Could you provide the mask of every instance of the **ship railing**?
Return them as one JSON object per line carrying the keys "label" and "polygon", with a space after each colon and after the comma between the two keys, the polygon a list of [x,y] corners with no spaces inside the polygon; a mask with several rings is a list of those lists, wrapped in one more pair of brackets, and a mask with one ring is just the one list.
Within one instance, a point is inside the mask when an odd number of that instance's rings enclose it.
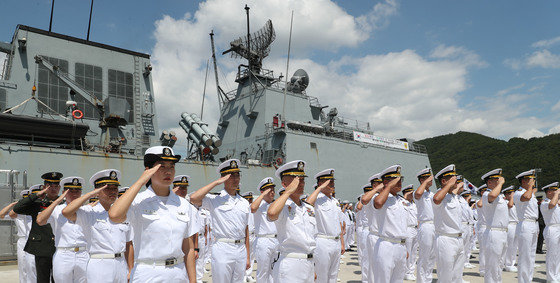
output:
{"label": "ship railing", "polygon": [[360,120],[349,118],[342,116],[337,115],[339,116],[336,116],[336,122],[335,126],[338,127],[346,129],[353,130],[362,131],[369,134],[373,134],[372,130],[372,127],[369,122],[360,121]]}
{"label": "ship railing", "polygon": [[350,141],[361,144],[376,147],[389,148],[395,150],[399,150],[415,152],[423,154],[428,154],[425,146],[421,144],[410,142],[408,142],[409,148],[408,150],[400,149],[381,145],[371,144],[359,142],[354,140],[353,130],[347,129],[342,131],[338,130],[333,132],[327,132],[320,134],[309,131],[298,130],[296,129],[291,129],[285,126],[274,126],[266,122],[265,127],[266,130],[264,134],[269,135],[279,133],[303,133],[311,135],[334,138],[342,140]]}
{"label": "ship railing", "polygon": [[[272,70],[265,69],[261,69],[258,74],[252,73],[257,79],[258,83],[262,86],[284,91],[287,85],[286,81],[283,79],[284,77],[275,78]],[[236,77],[236,83],[243,79],[249,76],[251,72],[246,66],[241,66],[240,64]],[[233,92],[233,95],[227,98],[234,98],[237,90],[232,90],[225,94],[227,95]],[[290,93],[293,94],[307,96],[305,90],[300,93]],[[266,83],[258,78],[267,78]]]}

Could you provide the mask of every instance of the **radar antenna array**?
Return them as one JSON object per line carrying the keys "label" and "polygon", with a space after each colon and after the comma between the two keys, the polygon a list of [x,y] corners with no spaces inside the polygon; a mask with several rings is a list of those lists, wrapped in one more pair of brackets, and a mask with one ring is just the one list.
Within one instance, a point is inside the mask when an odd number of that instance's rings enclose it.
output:
{"label": "radar antenna array", "polygon": [[223,52],[222,54],[226,54],[232,52],[232,58],[246,58],[249,62],[249,70],[259,73],[262,67],[262,60],[270,54],[270,46],[275,39],[276,35],[270,18],[263,27],[249,36],[242,37],[230,42],[231,48]]}

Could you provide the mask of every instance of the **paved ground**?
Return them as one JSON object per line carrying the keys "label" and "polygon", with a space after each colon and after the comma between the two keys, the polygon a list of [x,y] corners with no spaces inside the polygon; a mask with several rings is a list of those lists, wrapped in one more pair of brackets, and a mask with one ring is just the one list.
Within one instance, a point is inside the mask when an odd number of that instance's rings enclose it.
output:
{"label": "paved ground", "polygon": [[[341,264],[339,276],[340,282],[349,282],[356,283],[361,282],[361,276],[357,253],[355,252],[348,252],[343,259],[344,263]],[[5,266],[0,266],[0,281],[6,283],[19,283],[17,265],[7,265]],[[465,269],[463,279],[472,282],[483,282],[483,278],[478,275],[478,252],[474,252],[473,254],[475,258],[469,261],[477,267],[473,269]],[[536,260],[537,267],[535,269],[534,278],[533,282],[546,282],[545,263],[545,255],[538,254]],[[516,273],[504,272],[503,275],[503,282],[516,282],[517,278]],[[206,273],[203,279],[205,282],[212,282],[210,273]],[[437,277],[434,269],[434,278],[438,278]],[[253,271],[253,277],[255,274]]]}

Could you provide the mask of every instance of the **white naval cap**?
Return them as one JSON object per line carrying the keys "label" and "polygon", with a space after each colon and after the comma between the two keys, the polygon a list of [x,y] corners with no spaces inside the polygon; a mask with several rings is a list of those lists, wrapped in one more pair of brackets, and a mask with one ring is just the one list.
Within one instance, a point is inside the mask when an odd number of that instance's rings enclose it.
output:
{"label": "white naval cap", "polygon": [[494,169],[488,172],[481,177],[482,180],[486,181],[491,178],[495,178],[503,176],[502,175],[502,169],[500,168],[496,168],[498,169]]}
{"label": "white naval cap", "polygon": [[307,199],[308,195],[304,194],[300,196],[300,199],[303,200]]}
{"label": "white naval cap", "polygon": [[377,173],[375,174],[370,177],[369,176],[368,182],[369,180],[370,184],[373,182],[382,182],[381,177],[381,173]]}
{"label": "white naval cap", "polygon": [[457,175],[456,178],[456,182],[458,183],[463,182],[464,179],[463,175]]}
{"label": "white naval cap", "polygon": [[95,188],[105,185],[115,185],[119,186],[120,184],[121,173],[119,170],[113,169],[107,169],[99,171],[92,176],[89,181],[91,185]]}
{"label": "white naval cap", "polygon": [[29,188],[29,192],[32,193],[40,191],[44,188],[44,185],[42,184],[36,184],[34,185]]}
{"label": "white naval cap", "polygon": [[223,162],[218,166],[217,171],[218,174],[228,174],[238,172],[240,172],[239,166],[240,162],[238,159],[230,159]]}
{"label": "white naval cap", "polygon": [[189,185],[190,177],[191,176],[185,175],[178,175],[174,177],[173,184],[175,186],[187,186]]}
{"label": "white naval cap", "polygon": [[180,155],[175,155],[172,148],[167,146],[154,146],[147,149],[144,154],[144,166],[147,167],[152,168],[156,162],[162,160],[167,161],[171,161],[175,163],[179,161],[181,157]]}
{"label": "white naval cap", "polygon": [[516,190],[514,186],[512,185],[508,187],[502,188],[501,193],[515,192],[514,191]]}
{"label": "white naval cap", "polygon": [[434,177],[437,179],[441,179],[442,177],[449,176],[455,176],[457,175],[456,170],[456,168],[454,164],[451,164],[447,166],[439,171]]}
{"label": "white naval cap", "polygon": [[276,170],[275,175],[279,180],[283,176],[298,176],[307,177],[304,172],[305,168],[306,162],[302,160],[294,160],[283,165]]}
{"label": "white naval cap", "polygon": [[73,177],[68,177],[61,179],[60,184],[60,186],[64,188],[64,189],[69,188],[83,189],[82,188],[82,187],[85,182],[85,181],[82,177],[76,176],[71,176]]}
{"label": "white naval cap", "polygon": [[518,179],[520,181],[524,178],[535,178],[535,169],[531,169],[531,170],[526,171],[519,174],[514,178]]}
{"label": "white naval cap", "polygon": [[280,197],[282,194],[283,196],[284,191],[285,193],[285,188],[282,188],[279,192]]}
{"label": "white naval cap", "polygon": [[421,170],[417,173],[417,178],[428,177],[432,175],[432,171],[431,168],[427,167],[429,168],[425,168]]}
{"label": "white naval cap", "polygon": [[30,191],[29,189],[25,189],[20,192],[20,197],[24,197],[23,198],[28,196]]}
{"label": "white naval cap", "polygon": [[335,169],[331,168],[320,171],[320,172],[313,177],[318,181],[321,180],[331,179],[335,179],[334,176]]}
{"label": "white naval cap", "polygon": [[478,188],[476,192],[478,193],[476,194],[482,195],[483,192],[481,191],[486,190],[488,189],[486,184],[484,184],[479,187]]}
{"label": "white naval cap", "polygon": [[373,189],[371,183],[368,183],[364,185],[363,184],[362,189],[363,189],[364,193],[372,190]]}
{"label": "white naval cap", "polygon": [[129,188],[130,187],[122,187],[118,189],[118,196],[120,196],[124,194]]}
{"label": "white naval cap", "polygon": [[393,178],[401,177],[401,165],[393,165],[389,167],[380,172],[381,178],[381,179],[388,178]]}
{"label": "white naval cap", "polygon": [[275,188],[274,180],[272,177],[268,177],[261,180],[261,182],[259,184],[257,189],[262,192],[263,191],[271,187]]}
{"label": "white naval cap", "polygon": [[251,191],[247,192],[241,195],[243,198],[248,199],[253,198],[253,193],[254,192]]}
{"label": "white naval cap", "polygon": [[472,194],[472,191],[468,189],[466,190],[463,191],[463,193],[462,191],[460,195],[464,197],[466,197]]}
{"label": "white naval cap", "polygon": [[543,187],[542,186],[542,190],[546,191],[549,190],[558,190],[559,186],[559,182],[556,182],[549,184]]}
{"label": "white naval cap", "polygon": [[414,185],[412,184],[410,184],[408,185],[401,190],[401,191],[403,194],[409,192],[413,191],[414,187]]}

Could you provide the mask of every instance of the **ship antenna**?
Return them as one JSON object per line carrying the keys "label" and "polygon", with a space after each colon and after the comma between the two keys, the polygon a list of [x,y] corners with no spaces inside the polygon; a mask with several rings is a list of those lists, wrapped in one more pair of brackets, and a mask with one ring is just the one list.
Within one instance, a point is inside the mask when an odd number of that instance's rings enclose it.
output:
{"label": "ship antenna", "polygon": [[[287,63],[285,79],[284,96],[282,112],[282,119],[280,119],[284,122],[286,121],[285,116],[285,109],[287,92],[288,82],[287,83],[289,69],[289,65],[291,46],[292,33],[293,19],[293,15],[294,13],[292,9],[290,28],[289,41],[288,50]],[[286,123],[282,123],[283,126]]]}
{"label": "ship antenna", "polygon": [[53,14],[54,8],[54,4],[55,0],[52,0],[52,4],[50,18],[49,29],[49,33],[51,32],[52,28]]}
{"label": "ship antenna", "polygon": [[209,60],[207,60],[206,65],[206,72],[204,86],[202,101],[202,103],[200,117],[201,121],[203,118],[204,104],[205,98],[206,86],[207,82],[208,72],[209,64]]}
{"label": "ship antenna", "polygon": [[249,69],[252,70],[252,63],[250,51],[251,51],[251,42],[250,31],[249,12],[250,8],[246,4],[244,9],[246,10],[247,20],[247,48],[249,51],[249,57],[248,59]]}
{"label": "ship antenna", "polygon": [[93,4],[94,0],[91,0],[90,12],[89,16],[89,20],[87,34],[87,39],[85,40],[89,41],[90,29],[92,16]]}
{"label": "ship antenna", "polygon": [[215,49],[213,35],[214,37],[213,29],[210,34],[212,54],[213,63],[214,69],[215,81],[216,83],[217,93],[219,100],[219,108],[221,112],[222,107],[225,102],[229,100],[222,89],[221,88],[219,84],[218,78],[217,65],[217,60],[215,54]]}

